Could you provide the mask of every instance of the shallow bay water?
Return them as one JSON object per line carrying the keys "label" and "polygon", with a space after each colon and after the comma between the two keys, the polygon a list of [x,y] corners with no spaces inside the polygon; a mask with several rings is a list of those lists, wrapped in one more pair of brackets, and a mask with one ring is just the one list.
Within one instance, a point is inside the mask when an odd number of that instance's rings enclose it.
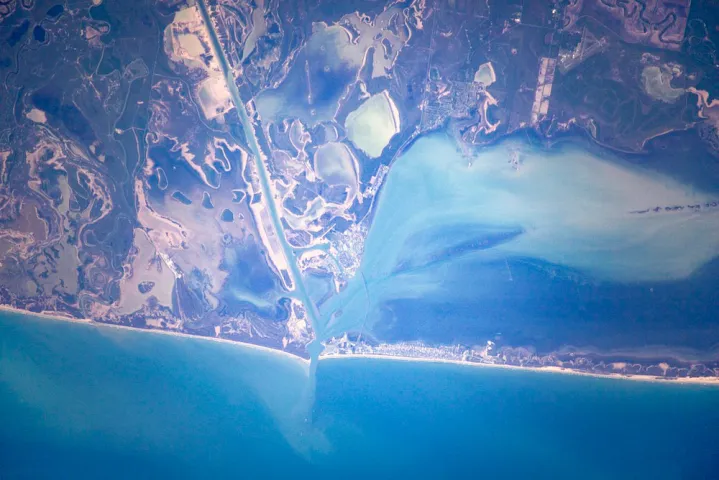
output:
{"label": "shallow bay water", "polygon": [[684,385],[669,385],[544,373],[370,359],[321,359],[317,372],[317,387],[312,405],[306,403],[307,368],[304,362],[246,347],[202,340],[2,314],[0,318],[0,478],[158,478],[262,478],[295,477],[387,478],[476,476],[498,473],[557,478],[710,478],[719,464],[714,438],[719,424],[719,388]]}
{"label": "shallow bay water", "polygon": [[546,149],[515,137],[474,153],[462,152],[450,136],[440,133],[418,139],[392,166],[375,206],[359,271],[343,291],[319,305],[325,338],[353,330],[371,333],[381,341],[420,340],[432,343],[473,345],[499,339],[511,345],[533,345],[546,352],[568,345],[606,349],[670,347],[709,350],[719,339],[714,323],[719,275],[715,259],[719,251],[719,208],[715,207],[719,185],[712,190],[592,149],[577,141]]}

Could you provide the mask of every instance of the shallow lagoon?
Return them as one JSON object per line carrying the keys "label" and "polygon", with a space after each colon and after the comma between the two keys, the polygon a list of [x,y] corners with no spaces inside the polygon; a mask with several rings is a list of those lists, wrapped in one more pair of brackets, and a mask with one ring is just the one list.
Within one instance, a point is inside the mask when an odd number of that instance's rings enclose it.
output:
{"label": "shallow lagoon", "polygon": [[[381,192],[366,243],[361,269],[347,289],[320,306],[328,337],[349,330],[372,330],[381,338],[393,340],[421,339],[445,343],[478,342],[502,335],[512,344],[544,344],[551,349],[568,343],[620,348],[672,343],[673,337],[682,346],[702,348],[719,340],[717,329],[710,325],[717,294],[706,288],[719,279],[717,268],[710,262],[719,252],[719,208],[707,207],[716,197],[653,171],[610,158],[601,158],[577,144],[566,144],[551,150],[540,149],[516,138],[468,156],[459,151],[450,137],[440,134],[419,139],[393,166]],[[681,338],[675,335],[678,326],[687,328]],[[689,205],[702,205],[701,210],[689,209]],[[683,210],[664,210],[679,205]],[[661,212],[648,210],[660,206]]]}
{"label": "shallow lagoon", "polygon": [[4,418],[0,426],[0,477],[145,478],[270,478],[338,475],[344,478],[391,477],[445,478],[503,473],[512,476],[531,474],[535,477],[571,478],[711,478],[718,461],[714,437],[719,425],[719,388],[657,384],[544,373],[368,359],[321,360],[317,373],[317,388],[311,422],[304,392],[308,382],[306,364],[279,355],[211,341],[5,315],[0,316],[0,406]]}
{"label": "shallow lagoon", "polygon": [[352,42],[349,34],[344,28],[337,26],[327,27],[319,26],[309,39],[305,48],[298,54],[298,58],[285,81],[275,89],[264,91],[256,97],[256,106],[260,116],[265,122],[276,121],[283,116],[298,117],[304,124],[311,125],[334,118],[338,103],[345,89],[356,76],[363,63],[364,51]]}
{"label": "shallow lagoon", "polygon": [[384,149],[389,143],[392,137],[400,131],[400,123],[399,114],[392,99],[387,91],[383,91],[368,98],[355,110],[349,113],[345,121],[348,139],[371,158],[379,157]]}

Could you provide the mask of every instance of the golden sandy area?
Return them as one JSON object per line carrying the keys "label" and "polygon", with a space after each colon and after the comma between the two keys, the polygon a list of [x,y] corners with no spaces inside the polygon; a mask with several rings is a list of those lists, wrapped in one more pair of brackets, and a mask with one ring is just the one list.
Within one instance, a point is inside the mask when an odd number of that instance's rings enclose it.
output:
{"label": "golden sandy area", "polygon": [[221,338],[195,335],[156,329],[144,329],[120,325],[95,322],[89,319],[79,319],[58,314],[55,312],[46,312],[36,313],[4,305],[0,305],[0,311],[4,311],[48,320],[63,321],[90,325],[99,328],[111,328],[137,332],[142,332],[210,341],[235,345],[242,348],[249,348],[267,353],[281,355],[304,364],[309,364],[309,360],[281,350],[254,344]]}
{"label": "golden sandy area", "polygon": [[658,377],[646,375],[611,374],[599,374],[569,369],[555,366],[539,367],[527,367],[511,365],[473,362],[455,360],[396,356],[369,354],[332,354],[321,356],[320,359],[365,358],[411,362],[418,362],[459,365],[471,367],[494,368],[564,374],[586,376],[599,378],[644,381],[671,384],[679,383],[686,384],[714,385],[719,386],[719,377],[707,377],[695,378],[697,377],[672,378]]}
{"label": "golden sandy area", "polygon": [[[409,357],[371,354],[329,354],[320,356],[319,360],[348,359],[355,359],[359,358],[397,361],[460,365],[470,367],[491,368],[575,375],[611,379],[616,379],[651,382],[669,384],[686,384],[719,386],[719,377],[695,377],[669,378],[644,375],[612,374],[598,374],[554,366],[538,367],[527,367],[499,364],[493,364],[434,358]],[[141,329],[127,326],[99,323],[86,319],[78,319],[61,315],[54,312],[46,312],[36,313],[0,304],[0,310],[45,319],[87,324],[101,328],[112,328],[197,339],[230,344],[245,348],[249,348],[272,354],[285,356],[306,365],[310,364],[308,360],[288,352],[249,343],[213,337],[200,336],[155,329]]]}

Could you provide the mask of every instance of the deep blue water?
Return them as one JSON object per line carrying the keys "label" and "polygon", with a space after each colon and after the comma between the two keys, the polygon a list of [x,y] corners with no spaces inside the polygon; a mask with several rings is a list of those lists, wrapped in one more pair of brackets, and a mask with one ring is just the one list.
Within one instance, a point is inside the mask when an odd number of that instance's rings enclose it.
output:
{"label": "deep blue water", "polygon": [[306,363],[238,346],[201,340],[3,315],[0,322],[0,478],[169,478],[330,478],[437,478],[529,475],[533,478],[716,478],[719,467],[716,433],[719,429],[719,388],[645,383],[542,373],[363,359],[321,360],[318,370],[312,420],[307,422],[308,374]]}

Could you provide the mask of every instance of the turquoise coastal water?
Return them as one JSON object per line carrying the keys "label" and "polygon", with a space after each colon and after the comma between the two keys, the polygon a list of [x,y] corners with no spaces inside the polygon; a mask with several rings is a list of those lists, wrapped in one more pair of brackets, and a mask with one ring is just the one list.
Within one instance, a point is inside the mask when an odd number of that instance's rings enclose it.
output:
{"label": "turquoise coastal water", "polygon": [[0,478],[144,478],[157,476],[235,478],[360,478],[442,478],[460,475],[471,478],[499,473],[546,478],[715,478],[719,462],[715,438],[719,425],[719,388],[645,383],[542,373],[366,359],[321,360],[317,373],[317,388],[310,420],[307,414],[307,366],[303,362],[235,345],[2,314],[0,322]]}
{"label": "turquoise coastal water", "polygon": [[[716,342],[715,284],[719,278],[719,207],[719,184],[698,186],[695,179],[678,180],[649,165],[635,165],[577,140],[567,141],[550,148],[530,143],[520,135],[474,152],[462,151],[450,134],[438,133],[419,138],[393,163],[374,206],[360,267],[345,289],[319,303],[320,335],[325,338],[356,330],[387,342],[419,340],[434,344],[484,345],[488,339],[512,346],[531,345],[544,354],[569,345],[582,349],[683,348],[710,351]],[[325,294],[316,288],[315,299]]]}

